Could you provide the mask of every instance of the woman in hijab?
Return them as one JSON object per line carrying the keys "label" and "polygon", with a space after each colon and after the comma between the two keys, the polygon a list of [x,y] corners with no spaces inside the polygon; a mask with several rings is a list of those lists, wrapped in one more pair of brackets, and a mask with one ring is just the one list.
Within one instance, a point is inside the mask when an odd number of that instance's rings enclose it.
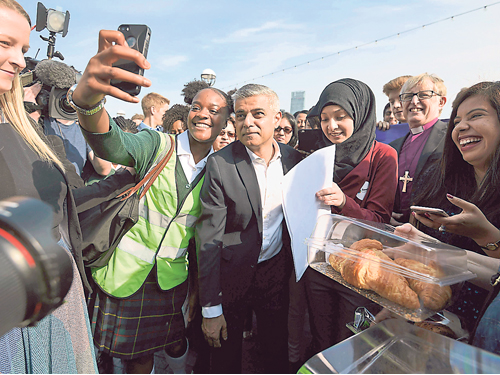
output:
{"label": "woman in hijab", "polygon": [[[397,188],[397,153],[391,146],[375,141],[376,115],[374,94],[368,86],[362,82],[349,78],[336,81],[328,85],[321,94],[317,104],[313,107],[308,116],[319,116],[323,133],[323,142],[327,145],[336,144],[333,185],[316,193],[317,198],[331,206],[332,213],[376,222],[389,223]],[[353,322],[356,307],[366,306],[373,314],[379,310],[377,305],[315,270],[308,268],[305,274],[305,279],[313,339],[317,351],[321,351],[349,337],[351,333],[346,327],[346,323]]]}

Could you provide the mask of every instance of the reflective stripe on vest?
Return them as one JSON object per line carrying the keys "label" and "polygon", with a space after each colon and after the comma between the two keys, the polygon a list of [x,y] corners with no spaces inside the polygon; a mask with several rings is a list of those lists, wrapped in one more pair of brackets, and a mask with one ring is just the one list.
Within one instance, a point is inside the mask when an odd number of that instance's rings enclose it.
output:
{"label": "reflective stripe on vest", "polygon": [[[153,252],[144,245],[139,244],[130,238],[124,237],[120,244],[121,250],[135,256],[144,261],[150,264],[154,264],[155,253]],[[183,256],[187,253],[187,248],[180,249],[175,247],[165,246],[161,246],[158,253],[158,256],[165,258],[175,259]]]}
{"label": "reflective stripe on vest", "polygon": [[139,244],[130,238],[124,236],[120,243],[121,250],[135,256],[140,259],[150,264],[154,264],[155,253],[153,252],[145,246]]}
{"label": "reflective stripe on vest", "polygon": [[[172,218],[168,216],[155,211],[149,210],[146,206],[142,204],[139,208],[139,216],[143,218],[148,222],[153,225],[165,228],[172,222]],[[185,213],[181,213],[175,218],[175,222],[180,224],[184,226],[191,227],[196,223],[198,217]]]}

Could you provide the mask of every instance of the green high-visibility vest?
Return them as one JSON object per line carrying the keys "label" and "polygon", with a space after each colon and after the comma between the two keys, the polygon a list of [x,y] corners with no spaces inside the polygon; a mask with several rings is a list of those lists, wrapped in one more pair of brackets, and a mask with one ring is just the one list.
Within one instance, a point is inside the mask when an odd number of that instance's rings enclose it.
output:
{"label": "green high-visibility vest", "polygon": [[[139,220],[122,239],[110,259],[107,266],[92,268],[92,276],[101,289],[110,295],[119,298],[126,298],[135,293],[143,284],[155,264],[157,265],[157,279],[161,290],[168,290],[187,280],[188,270],[187,249],[189,241],[194,235],[194,226],[201,213],[201,206],[199,196],[204,177],[194,186],[187,185],[189,192],[183,202],[178,202],[175,174],[176,154],[175,149],[170,160],[139,203]],[[167,142],[162,142],[160,150],[165,147]]]}

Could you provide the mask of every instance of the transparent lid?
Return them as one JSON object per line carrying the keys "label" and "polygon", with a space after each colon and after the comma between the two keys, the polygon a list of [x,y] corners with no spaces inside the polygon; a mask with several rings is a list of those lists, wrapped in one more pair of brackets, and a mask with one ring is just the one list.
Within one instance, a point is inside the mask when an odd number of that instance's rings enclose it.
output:
{"label": "transparent lid", "polygon": [[[383,247],[383,252],[392,260],[377,259],[377,265],[388,271],[398,274],[406,278],[417,280],[441,286],[452,285],[475,277],[475,274],[467,270],[467,256],[466,251],[444,243],[430,237],[416,236],[411,238],[405,238],[394,234],[394,227],[386,224],[370,222],[332,214],[319,217],[315,228],[310,238],[306,241],[309,249],[308,260],[310,264],[323,262],[328,264],[328,255],[332,254],[353,260],[358,259],[363,255],[358,251],[350,249],[351,245],[359,240],[370,239],[379,241]],[[432,263],[439,266],[440,272],[434,275],[430,275],[398,264],[391,261],[395,259],[411,259],[427,265]]]}
{"label": "transparent lid", "polygon": [[298,373],[344,373],[348,374],[379,373],[387,374],[394,373],[473,373],[498,373],[500,366],[500,356],[421,328],[400,319],[388,319],[314,356],[303,365]]}
{"label": "transparent lid", "polygon": [[458,297],[464,281],[477,276],[467,269],[467,251],[440,242],[430,237],[415,236],[410,239],[395,235],[394,227],[384,224],[369,222],[331,214],[319,217],[315,228],[310,238],[306,240],[308,247],[308,266],[398,315],[412,321],[419,322],[453,304]]}

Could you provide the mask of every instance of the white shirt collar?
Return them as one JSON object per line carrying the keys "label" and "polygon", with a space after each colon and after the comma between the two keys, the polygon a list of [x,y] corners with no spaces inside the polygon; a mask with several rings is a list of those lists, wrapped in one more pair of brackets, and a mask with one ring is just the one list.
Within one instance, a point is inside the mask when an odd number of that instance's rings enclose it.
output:
{"label": "white shirt collar", "polygon": [[[281,153],[280,148],[277,142],[273,139],[273,144],[274,154],[270,162],[272,162],[278,159],[279,158],[281,158]],[[251,161],[254,162],[257,160],[264,160],[253,152],[247,147],[245,146],[246,149]]]}
{"label": "white shirt collar", "polygon": [[190,149],[189,142],[188,131],[184,131],[186,132],[181,133],[176,137],[177,145],[177,153],[178,155],[182,155],[191,154]]}
{"label": "white shirt collar", "polygon": [[[177,136],[177,154],[180,155],[192,155],[190,149],[188,132],[187,130],[182,133],[178,135]],[[206,157],[201,160],[205,160],[213,153],[214,153],[213,147],[211,147],[209,152]]]}

